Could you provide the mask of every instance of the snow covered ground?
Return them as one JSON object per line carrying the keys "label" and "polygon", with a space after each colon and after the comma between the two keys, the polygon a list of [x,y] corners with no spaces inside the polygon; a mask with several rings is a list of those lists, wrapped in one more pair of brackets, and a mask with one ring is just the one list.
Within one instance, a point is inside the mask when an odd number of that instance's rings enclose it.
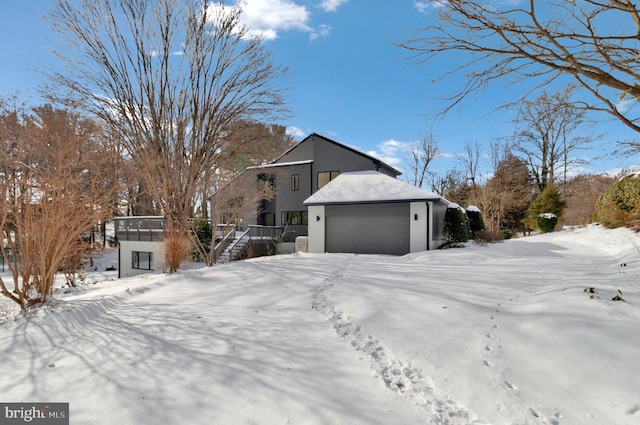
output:
{"label": "snow covered ground", "polygon": [[115,272],[92,272],[79,288],[58,290],[54,302],[27,315],[19,314],[7,300],[0,301],[0,402],[70,402],[70,424],[279,424],[441,424],[578,424],[611,425],[640,423],[640,236],[626,229],[609,230],[592,226],[481,246],[406,255],[402,257],[337,254],[298,254],[263,258],[165,275],[154,274],[117,281]]}

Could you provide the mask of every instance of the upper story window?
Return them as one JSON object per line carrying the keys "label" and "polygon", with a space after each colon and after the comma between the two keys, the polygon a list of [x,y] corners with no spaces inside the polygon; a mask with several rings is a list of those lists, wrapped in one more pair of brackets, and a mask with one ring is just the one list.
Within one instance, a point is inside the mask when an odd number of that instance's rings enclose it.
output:
{"label": "upper story window", "polygon": [[292,174],[291,177],[291,190],[294,191],[298,191],[299,189],[299,174]]}
{"label": "upper story window", "polygon": [[327,171],[323,172],[319,172],[318,175],[318,189],[320,189],[321,188],[332,180],[336,178],[340,173],[339,171]]}

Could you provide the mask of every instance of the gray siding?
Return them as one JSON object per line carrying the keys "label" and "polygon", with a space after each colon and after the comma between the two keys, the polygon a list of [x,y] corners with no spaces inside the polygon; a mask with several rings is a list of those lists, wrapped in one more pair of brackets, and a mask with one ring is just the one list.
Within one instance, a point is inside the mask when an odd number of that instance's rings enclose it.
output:
{"label": "gray siding", "polygon": [[[285,227],[286,223],[282,223],[282,213],[288,211],[307,211],[307,207],[303,205],[304,200],[310,196],[312,181],[312,164],[302,164],[283,167],[278,167],[278,171],[276,175],[276,195],[274,201],[275,205],[276,225]],[[286,240],[294,241],[296,236],[308,234],[307,225],[288,225],[286,229]],[[299,190],[293,192],[291,183],[293,175],[298,175],[298,180]]]}
{"label": "gray siding", "polygon": [[[376,159],[358,151],[314,133],[296,145],[267,167],[257,167],[246,170],[243,174],[243,178],[249,178],[247,187],[232,189],[238,191],[237,196],[244,196],[246,200],[252,198],[251,191],[255,190],[257,176],[262,173],[272,175],[275,179],[276,194],[273,200],[262,202],[260,206],[247,206],[243,214],[243,225],[248,225],[262,223],[271,213],[274,217],[274,224],[278,226],[286,226],[282,221],[282,211],[307,211],[307,207],[302,202],[318,190],[318,172],[336,171],[340,173],[358,171],[375,170],[393,177],[397,177],[398,171]],[[288,225],[287,230],[287,240],[291,240],[300,235],[308,235],[308,225]],[[294,173],[299,175],[299,191],[291,191],[291,177]],[[301,161],[314,161],[306,164],[294,164]],[[261,208],[263,213],[260,217],[255,213]],[[211,201],[213,210],[216,197],[212,197]]]}
{"label": "gray siding", "polygon": [[364,254],[384,254],[403,255],[410,252],[410,203],[389,203],[383,204],[326,205],[325,226],[325,251],[330,252],[348,252]]}
{"label": "gray siding", "polygon": [[395,174],[390,174],[388,170],[381,168],[369,158],[352,152],[344,148],[333,143],[316,140],[314,143],[315,147],[313,161],[313,191],[310,195],[314,193],[318,190],[318,173],[330,171],[339,171],[340,173],[357,171],[372,170],[378,171],[395,177]]}
{"label": "gray siding", "polygon": [[274,163],[282,163],[309,160],[313,160],[313,184],[309,196],[318,190],[317,183],[317,174],[320,172],[331,171],[339,171],[340,173],[357,171],[374,170],[393,177],[397,176],[398,172],[382,162],[363,153],[349,147],[325,138],[317,134],[313,134],[295,146],[282,156]]}

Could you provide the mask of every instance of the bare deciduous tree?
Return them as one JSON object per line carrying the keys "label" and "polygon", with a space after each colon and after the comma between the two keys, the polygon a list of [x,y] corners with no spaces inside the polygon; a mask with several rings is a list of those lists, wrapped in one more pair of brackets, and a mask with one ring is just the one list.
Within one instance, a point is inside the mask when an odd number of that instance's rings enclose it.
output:
{"label": "bare deciduous tree", "polygon": [[[522,2],[485,2],[466,0],[433,1],[437,6],[432,9],[438,16],[439,22],[417,30],[415,35],[398,45],[414,53],[419,60],[429,61],[444,54],[460,52],[467,55],[468,60],[452,69],[444,77],[464,71],[466,77],[460,89],[449,97],[445,112],[460,102],[468,95],[497,81],[510,86],[526,82],[527,91],[533,85],[539,89],[556,80],[571,80],[589,94],[579,99],[581,108],[609,113],[635,131],[640,131],[640,118],[635,110],[619,106],[620,94],[627,93],[637,99],[640,95],[640,69],[637,65],[638,55],[638,34],[640,30],[640,12],[636,3],[630,0],[541,1],[533,0]],[[640,141],[627,142],[626,147],[640,152]]]}
{"label": "bare deciduous tree", "polygon": [[411,156],[409,160],[409,170],[410,172],[409,183],[421,188],[425,182],[425,178],[428,176],[429,166],[434,159],[438,156],[439,152],[438,142],[433,137],[433,135],[429,134],[420,141],[415,143],[411,150]]}
{"label": "bare deciduous tree", "polygon": [[478,170],[481,154],[481,148],[480,143],[476,141],[477,142],[467,142],[465,145],[463,154],[457,157],[463,168],[467,182],[471,181],[471,190],[470,194],[473,199],[468,199],[469,203],[477,204],[479,200],[478,197],[478,190],[477,183]]}
{"label": "bare deciduous tree", "polygon": [[283,90],[280,83],[287,70],[274,64],[272,56],[258,37],[253,36],[239,23],[240,9],[236,7],[225,7],[223,0],[214,4],[202,1],[178,0],[57,0],[55,8],[49,17],[52,27],[64,37],[65,42],[56,54],[67,65],[64,72],[51,72],[50,76],[55,84],[66,89],[90,111],[106,123],[112,132],[120,138],[153,198],[159,201],[171,227],[182,232],[186,231],[188,217],[192,214],[199,181],[211,170],[217,169],[217,162],[224,153],[234,124],[241,120],[248,123],[257,118],[269,119],[283,112]]}
{"label": "bare deciduous tree", "polygon": [[56,273],[63,268],[66,272],[83,248],[81,234],[110,216],[110,210],[117,187],[106,181],[97,168],[106,156],[98,139],[100,128],[77,113],[45,106],[34,108],[33,113],[14,109],[2,110],[0,162],[0,190],[4,198],[0,206],[0,228],[4,242],[0,247],[12,275],[13,290],[0,278],[0,289],[3,294],[17,303],[23,308],[46,301],[51,294]]}
{"label": "bare deciduous tree", "polygon": [[248,167],[269,163],[281,155],[295,144],[293,137],[287,134],[285,126],[274,124],[268,125],[256,122],[244,122],[239,119],[228,133],[229,137],[225,145],[226,150],[222,154],[217,164],[218,168],[206,171],[200,182],[198,193],[198,204],[202,217],[208,219],[210,214],[208,200],[220,185],[220,176],[227,177],[240,174]]}
{"label": "bare deciduous tree", "polygon": [[541,192],[550,184],[556,184],[556,180],[561,171],[563,187],[566,182],[567,172],[571,166],[585,162],[572,156],[577,151],[585,148],[595,137],[591,135],[582,136],[576,135],[576,130],[584,127],[584,111],[577,109],[569,101],[573,89],[569,89],[550,95],[545,92],[533,101],[525,100],[522,104],[516,121],[518,128],[516,135],[516,148],[525,156]]}

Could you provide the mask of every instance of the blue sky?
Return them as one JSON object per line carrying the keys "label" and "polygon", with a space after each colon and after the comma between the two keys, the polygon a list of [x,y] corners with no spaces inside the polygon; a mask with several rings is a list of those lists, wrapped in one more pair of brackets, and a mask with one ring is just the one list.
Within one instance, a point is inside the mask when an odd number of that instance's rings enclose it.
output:
{"label": "blue sky", "polygon": [[[430,133],[438,140],[442,155],[433,162],[434,170],[442,172],[459,166],[456,156],[462,152],[465,144],[479,142],[487,155],[490,141],[513,134],[515,111],[490,112],[508,100],[513,100],[510,89],[496,85],[467,100],[443,119],[436,122],[429,112],[445,106],[441,98],[459,87],[459,81],[432,81],[452,67],[445,57],[421,66],[409,58],[407,52],[393,45],[409,35],[413,28],[427,25],[437,19],[433,9],[416,0],[248,0],[245,7],[246,24],[261,34],[279,62],[291,69],[289,100],[291,117],[283,121],[299,139],[314,131],[378,157],[400,169],[405,169],[410,145]],[[0,0],[0,95],[18,92],[37,101],[36,89],[40,81],[37,70],[51,62],[52,36],[42,17],[53,2],[49,0],[30,0],[14,1]],[[610,157],[594,160],[615,148],[615,139],[636,137],[616,121],[583,131],[606,134],[590,151],[581,153],[589,163],[580,171],[602,172],[640,164],[639,157]],[[481,171],[489,170],[488,160],[481,167]]]}

